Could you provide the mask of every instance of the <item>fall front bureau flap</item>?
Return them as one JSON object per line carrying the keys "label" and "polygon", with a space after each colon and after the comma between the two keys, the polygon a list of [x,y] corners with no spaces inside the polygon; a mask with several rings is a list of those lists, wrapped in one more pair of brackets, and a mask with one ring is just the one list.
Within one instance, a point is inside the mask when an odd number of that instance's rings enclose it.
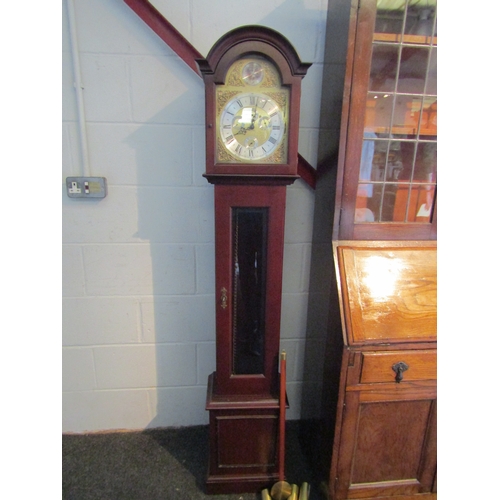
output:
{"label": "fall front bureau flap", "polygon": [[334,256],[341,308],[344,342],[350,346],[410,342],[427,342],[437,340],[437,251],[435,242],[421,241],[389,242],[349,241],[334,242]]}

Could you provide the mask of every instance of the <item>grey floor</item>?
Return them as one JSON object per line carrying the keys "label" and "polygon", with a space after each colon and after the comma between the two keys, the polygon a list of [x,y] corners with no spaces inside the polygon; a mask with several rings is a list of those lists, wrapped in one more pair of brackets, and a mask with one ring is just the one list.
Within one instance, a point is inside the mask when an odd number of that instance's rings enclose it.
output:
{"label": "grey floor", "polygon": [[[208,461],[208,426],[198,426],[176,429],[149,430],[142,432],[127,432],[74,435],[63,435],[62,444],[62,482],[63,500],[160,500],[194,500],[198,499],[229,500],[253,500],[262,498],[259,493],[224,495],[207,495],[203,490]],[[299,485],[305,481],[311,484],[310,500],[324,500],[321,484],[311,452],[306,450],[309,439],[300,422],[287,422],[286,439],[286,480]]]}

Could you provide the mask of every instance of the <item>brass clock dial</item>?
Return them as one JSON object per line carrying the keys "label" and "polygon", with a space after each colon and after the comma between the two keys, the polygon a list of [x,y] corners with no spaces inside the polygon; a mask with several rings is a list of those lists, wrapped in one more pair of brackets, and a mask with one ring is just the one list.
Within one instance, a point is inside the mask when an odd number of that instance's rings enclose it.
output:
{"label": "brass clock dial", "polygon": [[283,111],[277,103],[267,95],[258,93],[244,93],[237,95],[227,103],[222,112],[220,119],[220,137],[224,146],[229,153],[242,160],[262,160],[271,156],[277,149],[281,145],[286,127]]}
{"label": "brass clock dial", "polygon": [[217,87],[217,163],[268,163],[273,164],[286,163],[288,139],[287,131],[289,100],[289,90],[281,84],[279,75],[273,64],[263,58],[247,58],[236,61],[228,71],[225,84]]}

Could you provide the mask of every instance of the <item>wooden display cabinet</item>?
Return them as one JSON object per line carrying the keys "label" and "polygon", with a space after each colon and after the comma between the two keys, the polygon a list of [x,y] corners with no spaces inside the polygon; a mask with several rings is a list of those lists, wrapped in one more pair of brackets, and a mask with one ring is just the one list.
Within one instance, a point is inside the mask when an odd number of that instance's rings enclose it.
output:
{"label": "wooden display cabinet", "polygon": [[437,184],[437,64],[436,0],[426,2],[373,0],[352,0],[348,40],[333,226],[333,255],[335,263],[327,338],[323,392],[324,441],[328,443],[326,466],[328,470],[329,500],[366,499],[434,499],[437,495],[437,419],[437,291],[436,252],[437,218],[436,200]]}
{"label": "wooden display cabinet", "polygon": [[334,252],[343,335],[343,339],[333,449],[330,472],[329,493],[332,500],[363,498],[431,499],[436,497],[436,367],[437,363],[436,332],[436,247],[434,242],[378,242],[340,241],[334,245]]}

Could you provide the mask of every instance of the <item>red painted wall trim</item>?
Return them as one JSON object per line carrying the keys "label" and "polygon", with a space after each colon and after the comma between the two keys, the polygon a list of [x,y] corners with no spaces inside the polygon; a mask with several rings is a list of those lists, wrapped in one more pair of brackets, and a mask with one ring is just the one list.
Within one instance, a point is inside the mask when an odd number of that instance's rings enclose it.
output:
{"label": "red painted wall trim", "polygon": [[196,63],[196,59],[202,59],[204,58],[182,35],[172,24],[168,22],[156,8],[146,0],[124,0],[127,5],[171,48],[175,51],[188,66],[200,76],[200,72]]}
{"label": "red painted wall trim", "polygon": [[316,185],[317,173],[315,169],[298,153],[298,171],[297,171],[300,176],[311,188],[315,189]]}

